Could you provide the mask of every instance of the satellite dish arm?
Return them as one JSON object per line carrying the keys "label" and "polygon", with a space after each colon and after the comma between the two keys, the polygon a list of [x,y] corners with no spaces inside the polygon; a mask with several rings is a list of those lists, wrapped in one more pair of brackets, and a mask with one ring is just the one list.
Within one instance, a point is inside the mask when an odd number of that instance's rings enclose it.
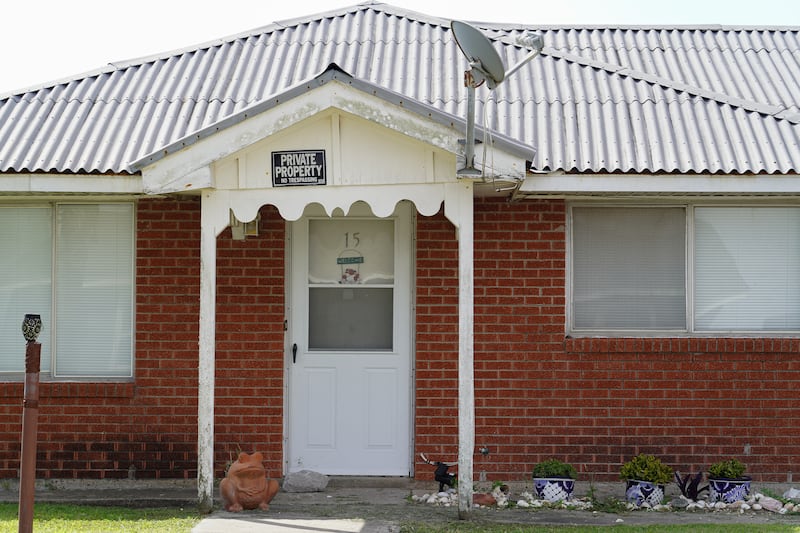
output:
{"label": "satellite dish arm", "polygon": [[517,43],[520,45],[531,49],[531,51],[520,61],[509,69],[505,74],[505,78],[509,77],[519,70],[523,66],[535,57],[540,54],[543,48],[543,39],[540,33],[529,33],[528,35],[517,38]]}
{"label": "satellite dish arm", "polygon": [[519,62],[510,68],[505,74],[505,78],[508,78],[516,72],[531,60],[537,56],[542,50],[533,50],[524,58]]}

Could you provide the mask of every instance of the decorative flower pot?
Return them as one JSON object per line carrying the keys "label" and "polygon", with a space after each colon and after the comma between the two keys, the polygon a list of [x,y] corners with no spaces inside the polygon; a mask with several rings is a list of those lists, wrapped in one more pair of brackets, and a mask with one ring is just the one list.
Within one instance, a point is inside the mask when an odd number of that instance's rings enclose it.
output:
{"label": "decorative flower pot", "polygon": [[570,478],[534,478],[534,486],[538,498],[554,503],[570,499],[573,493],[575,480]]}
{"label": "decorative flower pot", "polygon": [[42,329],[42,323],[41,316],[37,314],[25,314],[22,324],[22,330],[24,338],[28,342],[35,342]]}
{"label": "decorative flower pot", "polygon": [[646,481],[636,480],[626,480],[626,501],[635,505],[640,506],[646,503],[651,506],[659,505],[663,501],[665,490],[665,484],[658,484]]}
{"label": "decorative flower pot", "polygon": [[709,500],[715,502],[734,503],[732,502],[743,500],[749,495],[750,491],[751,478],[746,476],[745,477],[733,479],[723,478],[708,478],[709,486]]}

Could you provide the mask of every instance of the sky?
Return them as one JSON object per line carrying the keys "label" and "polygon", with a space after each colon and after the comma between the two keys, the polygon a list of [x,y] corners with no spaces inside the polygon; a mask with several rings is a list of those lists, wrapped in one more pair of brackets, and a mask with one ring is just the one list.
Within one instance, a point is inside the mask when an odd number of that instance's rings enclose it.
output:
{"label": "sky", "polygon": [[[264,26],[271,23],[358,4],[359,0],[137,0],[122,2],[103,0],[8,0],[0,11],[0,95],[94,70],[107,64],[175,50]],[[683,25],[706,24],[741,25],[800,25],[800,0],[391,0],[386,3],[443,18],[475,21],[562,25]]]}

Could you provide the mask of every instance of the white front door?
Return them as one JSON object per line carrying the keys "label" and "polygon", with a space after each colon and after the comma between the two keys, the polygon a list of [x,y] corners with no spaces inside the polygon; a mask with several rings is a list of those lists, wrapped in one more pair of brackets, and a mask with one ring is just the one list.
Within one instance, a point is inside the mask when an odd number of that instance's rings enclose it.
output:
{"label": "white front door", "polygon": [[289,472],[307,469],[331,475],[410,475],[411,351],[411,206],[403,202],[391,218],[374,218],[366,206],[356,204],[349,216],[331,217],[307,211],[306,216],[291,225],[291,265],[289,325],[289,404],[287,462]]}

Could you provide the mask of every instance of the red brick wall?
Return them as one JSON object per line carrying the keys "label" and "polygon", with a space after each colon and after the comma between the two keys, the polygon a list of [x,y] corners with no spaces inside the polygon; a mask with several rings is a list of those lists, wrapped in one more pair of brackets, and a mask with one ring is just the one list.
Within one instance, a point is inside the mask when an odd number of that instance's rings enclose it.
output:
{"label": "red brick wall", "polygon": [[[135,382],[131,383],[41,383],[37,478],[126,478],[132,465],[137,478],[195,478],[197,465],[197,412],[200,234],[200,202],[198,198],[141,200],[137,207],[136,334]],[[218,239],[217,335],[215,468],[218,476],[239,451],[263,451],[269,476],[281,476],[284,231],[284,222],[274,209],[263,208],[260,237],[233,242],[227,229]],[[23,384],[0,382],[0,477],[11,478],[18,476]]]}
{"label": "red brick wall", "polygon": [[[563,201],[529,201],[510,204],[503,200],[477,200],[475,215],[475,354],[476,448],[489,447],[489,456],[474,455],[475,479],[483,472],[489,480],[527,480],[535,462],[554,457],[574,463],[585,479],[616,481],[621,463],[639,452],[653,453],[681,472],[701,471],[716,460],[737,457],[748,465],[748,472],[758,481],[784,481],[800,459],[800,411],[795,400],[800,378],[800,341],[796,339],[573,339],[565,337],[565,283],[566,207]],[[455,317],[441,316],[457,306],[457,250],[451,225],[441,217],[418,218],[417,407],[417,450],[448,461],[457,458],[457,353]],[[432,478],[431,468],[417,461],[418,478]]]}
{"label": "red brick wall", "polygon": [[263,452],[268,475],[279,478],[282,474],[284,329],[285,311],[285,268],[284,263],[285,223],[274,207],[261,208],[261,220],[258,237],[249,237],[244,240],[231,240],[229,228],[218,238],[216,370],[215,455],[216,476],[222,476],[226,463],[236,460],[240,451],[251,453],[258,451]]}
{"label": "red brick wall", "polygon": [[[199,201],[195,199],[142,200],[137,207],[136,332],[135,382],[131,383],[81,383],[43,382],[40,387],[37,478],[126,478],[132,466],[138,478],[181,478],[196,477],[197,405],[197,348],[199,305]],[[23,383],[0,383],[0,477],[6,478],[18,476]]]}
{"label": "red brick wall", "polygon": [[415,430],[415,473],[417,478],[433,480],[433,468],[421,462],[419,453],[425,453],[430,460],[452,462],[457,461],[458,438],[458,248],[453,225],[441,214],[434,217],[417,217],[416,293]]}
{"label": "red brick wall", "polygon": [[[700,471],[719,458],[739,457],[757,481],[784,481],[800,460],[800,411],[795,400],[800,379],[800,339],[574,339],[565,337],[565,247],[566,207],[563,201],[528,201],[516,203],[489,199],[475,201],[475,350],[476,448],[489,447],[489,456],[475,455],[475,477],[509,481],[526,480],[535,462],[555,456],[574,463],[586,480],[613,481],[622,462],[639,452],[654,453],[681,472]],[[140,200],[138,205],[136,370],[134,383],[43,383],[41,389],[38,476],[42,478],[126,478],[132,465],[138,478],[192,478],[196,477],[200,205],[198,198]],[[269,476],[282,475],[285,223],[274,208],[263,208],[259,237],[233,242],[227,229],[218,239],[217,335],[215,464],[217,476],[239,451],[263,451]],[[415,453],[423,452],[435,460],[457,460],[458,254],[454,226],[441,215],[417,218],[416,255]],[[22,383],[0,383],[0,478],[16,477],[19,464]],[[431,480],[433,471],[415,457],[416,477]]]}

